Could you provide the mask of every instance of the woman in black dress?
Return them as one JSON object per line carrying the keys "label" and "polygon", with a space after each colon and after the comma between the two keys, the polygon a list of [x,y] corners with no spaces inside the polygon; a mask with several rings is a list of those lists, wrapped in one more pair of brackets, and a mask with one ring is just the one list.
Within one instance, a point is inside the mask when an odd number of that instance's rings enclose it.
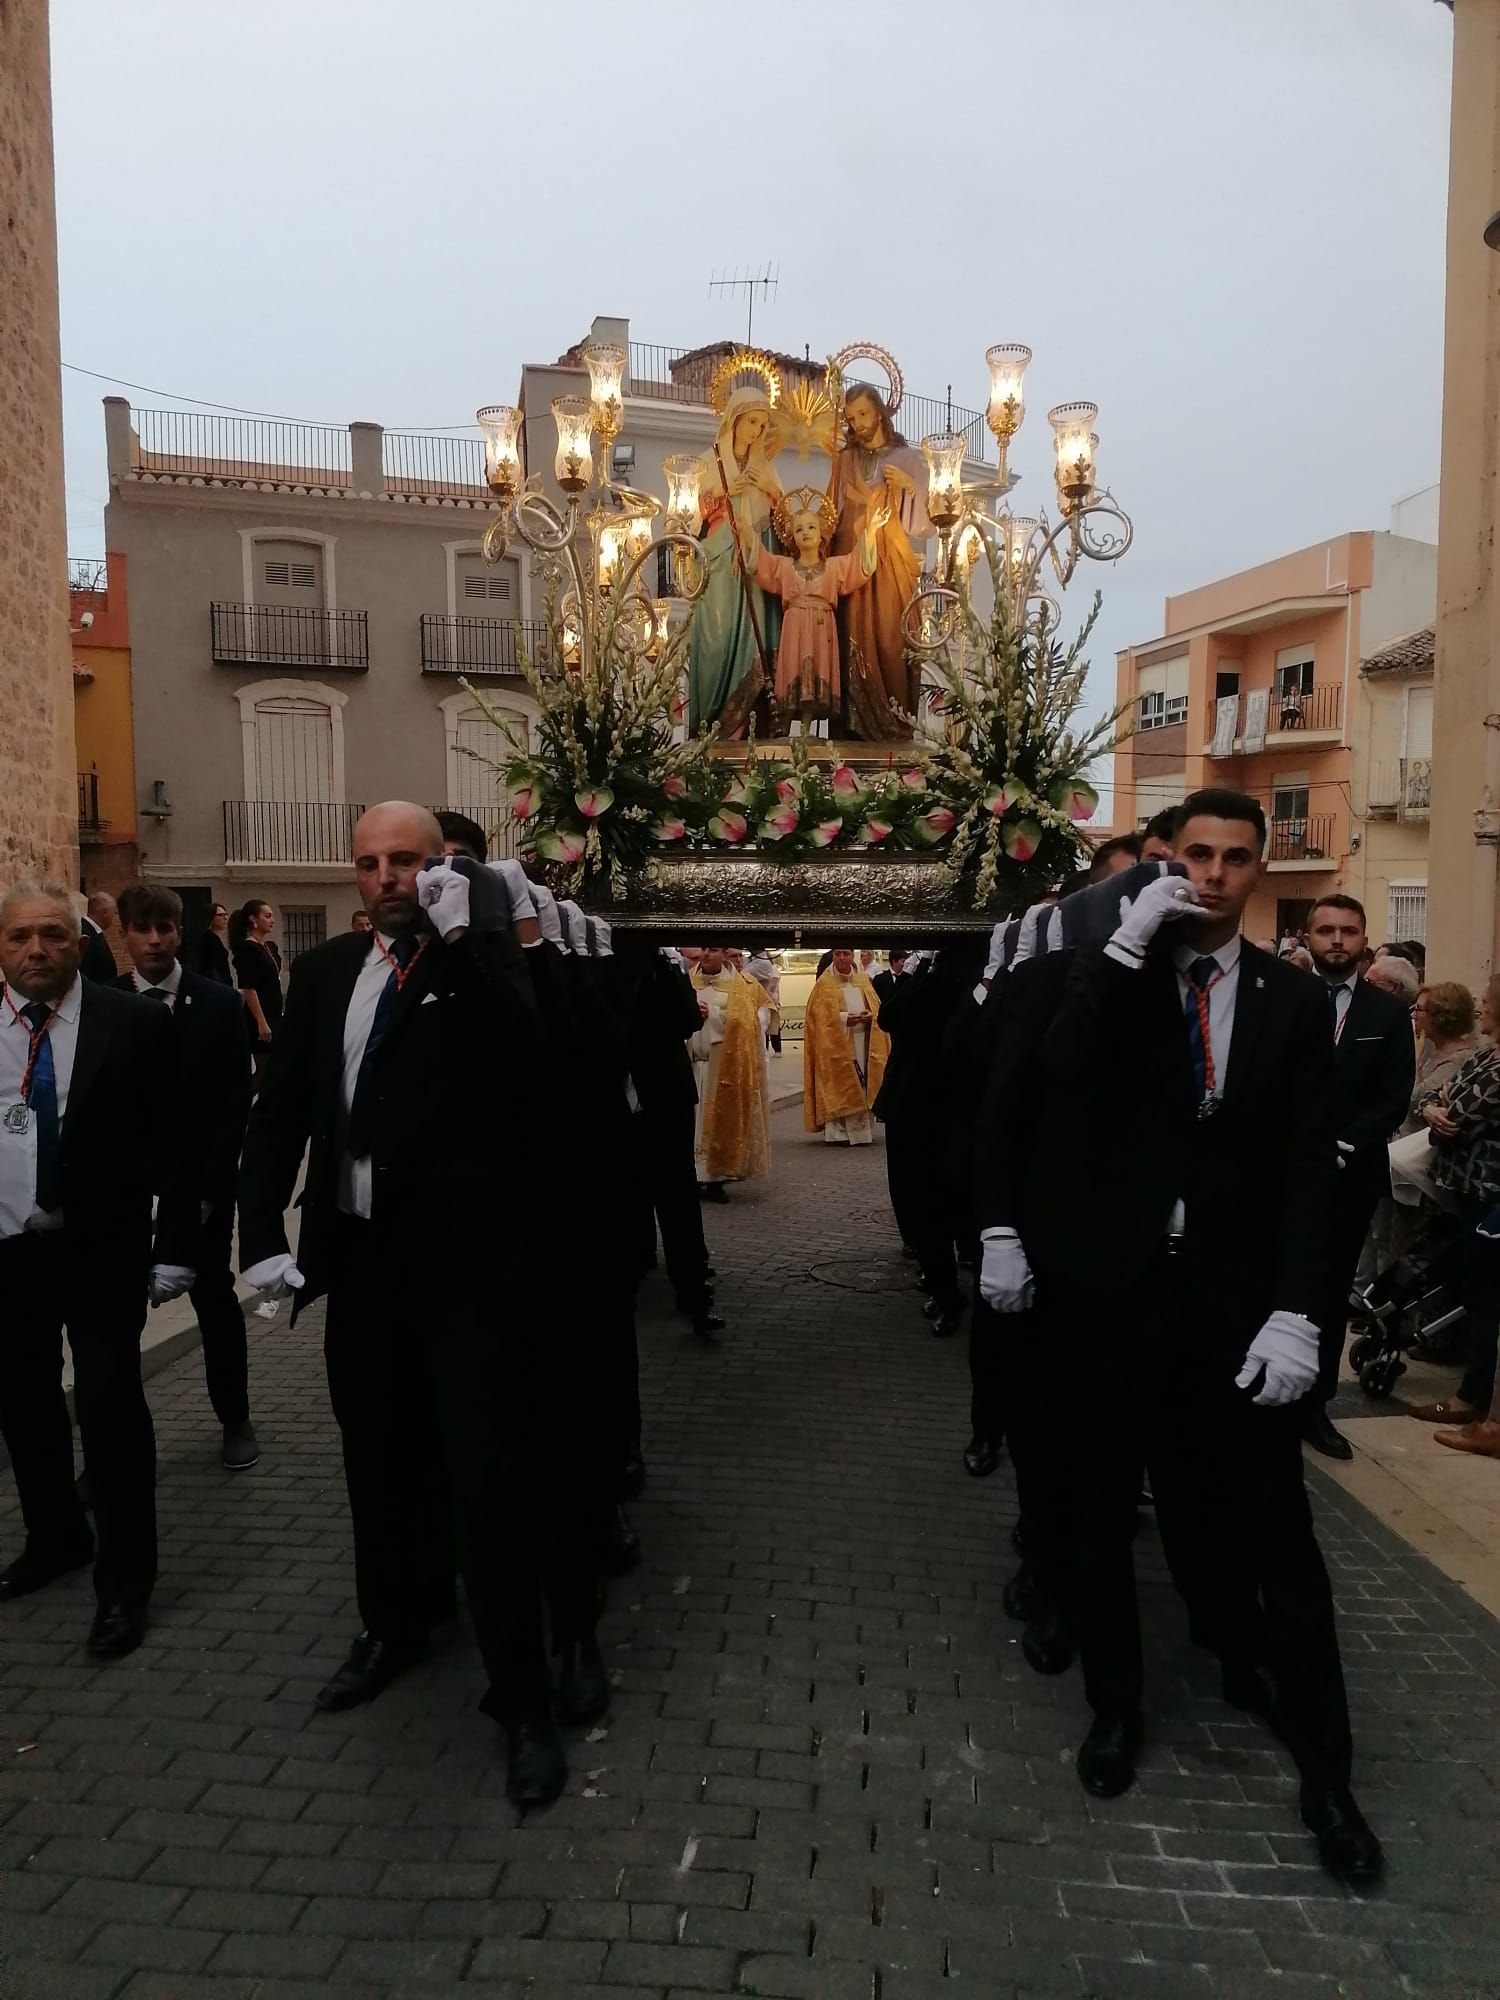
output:
{"label": "woman in black dress", "polygon": [[258,1070],[281,1018],[283,1002],[278,953],[274,957],[268,941],[275,924],[275,913],[271,904],[253,899],[233,914],[229,921],[228,938],[235,975],[252,1019],[255,1062]]}
{"label": "woman in black dress", "polygon": [[229,925],[229,915],[225,906],[216,903],[212,909],[210,927],[199,939],[197,953],[199,975],[233,988],[234,980],[227,936]]}

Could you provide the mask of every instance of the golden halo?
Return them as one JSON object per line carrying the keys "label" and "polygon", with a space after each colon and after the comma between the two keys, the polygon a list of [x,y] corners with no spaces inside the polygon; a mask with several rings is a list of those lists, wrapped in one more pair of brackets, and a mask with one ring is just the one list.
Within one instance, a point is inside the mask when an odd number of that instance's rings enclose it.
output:
{"label": "golden halo", "polygon": [[847,363],[858,358],[873,360],[887,377],[888,389],[885,401],[888,413],[893,416],[900,407],[904,393],[904,383],[899,366],[888,350],[869,342],[853,342],[841,349],[830,359],[829,368],[842,376]]}
{"label": "golden halo", "polygon": [[766,353],[746,347],[738,349],[723,358],[712,373],[708,395],[709,406],[718,417],[724,414],[733,378],[743,372],[752,372],[759,375],[765,384],[770,405],[774,409],[779,402],[781,394],[781,376],[775,364]]}

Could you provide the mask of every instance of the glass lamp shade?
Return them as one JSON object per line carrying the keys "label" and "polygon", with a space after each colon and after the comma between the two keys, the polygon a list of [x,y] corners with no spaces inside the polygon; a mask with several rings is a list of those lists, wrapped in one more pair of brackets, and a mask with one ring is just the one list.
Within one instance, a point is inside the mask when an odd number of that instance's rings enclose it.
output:
{"label": "glass lamp shade", "polygon": [[624,546],[627,557],[632,561],[643,553],[649,546],[652,538],[653,526],[652,515],[645,513],[630,515],[626,521],[624,532]]}
{"label": "glass lamp shade", "polygon": [[502,498],[509,498],[519,489],[521,472],[518,440],[522,421],[522,412],[514,406],[497,405],[480,408],[475,415],[484,435],[486,477],[491,489]]}
{"label": "glass lamp shade", "polygon": [[570,597],[563,602],[560,613],[560,641],[564,667],[576,668],[581,663],[582,649],[582,622],[576,600]]}
{"label": "glass lamp shade", "polygon": [[671,599],[653,598],[651,602],[647,634],[646,653],[651,660],[658,660],[666,650],[670,639]]}
{"label": "glass lamp shade", "polygon": [[1059,501],[1065,512],[1072,512],[1092,500],[1094,489],[1094,457],[1097,440],[1092,430],[1099,413],[1096,405],[1082,401],[1055,406],[1048,414],[1053,431],[1056,463],[1055,478]]}
{"label": "glass lamp shade", "polygon": [[582,347],[581,354],[590,374],[590,397],[593,406],[596,426],[602,435],[611,437],[618,432],[623,416],[623,378],[628,359],[627,351],[622,345],[590,341]]}
{"label": "glass lamp shade", "polygon": [[585,524],[594,540],[597,582],[601,591],[609,590],[618,580],[622,567],[629,523],[626,517],[612,510],[597,508],[586,517]]}
{"label": "glass lamp shade", "polygon": [[971,522],[962,528],[955,540],[952,558],[952,565],[955,576],[961,579],[967,579],[980,555],[983,546],[980,532]]}
{"label": "glass lamp shade", "polygon": [[924,438],[921,446],[928,468],[927,510],[932,522],[940,529],[951,527],[962,511],[963,499],[962,467],[968,441],[964,433],[943,431]]}
{"label": "glass lamp shade", "polygon": [[1023,569],[1030,559],[1032,540],[1040,524],[1037,518],[1018,514],[1002,513],[998,518],[1006,559],[1013,572]]}
{"label": "glass lamp shade", "polygon": [[593,466],[590,439],[595,420],[593,406],[589,398],[569,396],[553,399],[551,409],[557,430],[557,446],[554,469],[557,482],[565,493],[574,497],[586,490],[592,478]]}
{"label": "glass lamp shade", "polygon": [[693,454],[675,454],[664,459],[663,468],[668,484],[666,511],[669,526],[674,532],[692,534],[698,526],[700,510],[699,494],[700,460]]}
{"label": "glass lamp shade", "polygon": [[985,358],[990,372],[990,386],[986,420],[996,439],[1007,440],[1019,429],[1024,416],[1023,379],[1032,357],[1031,348],[1017,343],[1003,343],[988,348]]}

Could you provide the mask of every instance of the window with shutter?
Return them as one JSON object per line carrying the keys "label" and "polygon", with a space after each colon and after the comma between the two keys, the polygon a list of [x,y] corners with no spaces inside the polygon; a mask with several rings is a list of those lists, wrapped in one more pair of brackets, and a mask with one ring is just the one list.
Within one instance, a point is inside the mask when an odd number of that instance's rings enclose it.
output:
{"label": "window with shutter", "polygon": [[267,541],[257,545],[256,599],[269,607],[284,606],[304,611],[322,609],[324,572],[322,548],[315,545],[284,540]]}
{"label": "window with shutter", "polygon": [[293,588],[315,589],[317,581],[316,565],[312,563],[292,563],[290,570],[290,583]]}
{"label": "window with shutter", "polygon": [[289,562],[281,560],[267,560],[263,567],[264,581],[270,585],[280,587],[289,587],[291,579]]}
{"label": "window with shutter", "polygon": [[1426,943],[1427,897],[1427,883],[1391,881],[1388,885],[1387,941],[1398,942],[1412,941]]}
{"label": "window with shutter", "polygon": [[333,715],[328,705],[315,699],[277,695],[258,702],[255,708],[255,744],[256,796],[260,801],[292,803],[334,803]]}
{"label": "window with shutter", "polygon": [[509,601],[511,594],[511,582],[508,576],[483,574],[471,572],[462,577],[463,594],[466,601],[502,602]]}

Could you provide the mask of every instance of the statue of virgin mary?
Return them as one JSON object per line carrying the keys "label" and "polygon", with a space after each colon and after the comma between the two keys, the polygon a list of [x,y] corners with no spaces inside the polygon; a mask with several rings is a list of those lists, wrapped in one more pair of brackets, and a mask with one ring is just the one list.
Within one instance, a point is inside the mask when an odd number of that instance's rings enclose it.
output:
{"label": "statue of virgin mary", "polygon": [[764,389],[746,385],[729,394],[716,436],[717,452],[705,456],[699,478],[703,550],[710,566],[709,584],[693,621],[689,661],[689,730],[717,722],[724,739],[742,738],[759,695],[772,681],[781,614],[780,603],[744,572],[739,542],[742,528],[771,551],[776,549],[770,513],[782,490],[772,464],[778,447],[774,410]]}

